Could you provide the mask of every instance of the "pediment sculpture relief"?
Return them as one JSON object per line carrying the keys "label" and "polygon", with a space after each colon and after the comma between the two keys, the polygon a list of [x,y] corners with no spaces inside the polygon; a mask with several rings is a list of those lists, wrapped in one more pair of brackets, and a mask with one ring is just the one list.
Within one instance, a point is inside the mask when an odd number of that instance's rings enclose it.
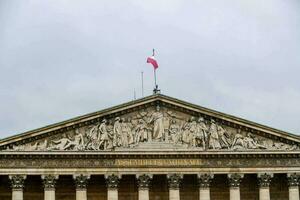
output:
{"label": "pediment sculpture relief", "polygon": [[213,120],[207,120],[202,117],[191,116],[180,112],[157,106],[151,108],[109,119],[103,118],[100,123],[95,124],[91,126],[80,128],[58,135],[30,143],[21,145],[14,146],[6,150],[21,151],[101,151],[134,149],[142,148],[147,149],[153,149],[157,148],[162,149],[173,148],[206,151],[214,150],[223,151],[264,150],[295,150],[300,148],[296,145],[291,145],[276,141],[236,129],[218,123]]}

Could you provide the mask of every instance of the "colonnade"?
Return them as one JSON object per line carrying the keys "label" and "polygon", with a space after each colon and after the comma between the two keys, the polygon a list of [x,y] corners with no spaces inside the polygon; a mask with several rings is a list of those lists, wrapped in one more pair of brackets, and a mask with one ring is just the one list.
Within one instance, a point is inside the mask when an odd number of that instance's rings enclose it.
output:
{"label": "colonnade", "polygon": [[[199,190],[199,200],[210,200],[210,184],[215,175],[204,173],[197,175]],[[274,175],[270,173],[262,173],[257,175],[259,186],[259,200],[270,200],[270,184]],[[138,200],[149,200],[149,188],[153,175],[151,174],[140,174],[136,176],[138,187]],[[89,175],[80,174],[78,175],[73,175],[74,182],[76,186],[76,200],[87,200],[87,187],[90,177]],[[180,200],[180,184],[184,174],[169,174],[167,175],[169,190],[169,200]],[[23,191],[26,175],[10,175],[9,178],[11,182],[12,192],[12,200],[23,200]],[[59,176],[57,175],[42,175],[41,177],[43,181],[44,191],[44,200],[55,200],[55,186]],[[243,174],[234,173],[232,174],[228,174],[230,200],[240,200],[240,184],[244,176]],[[107,188],[107,200],[118,200],[118,188],[121,176],[111,174],[105,176]],[[299,200],[299,174],[293,173],[288,173],[287,177],[289,189],[289,200]]]}

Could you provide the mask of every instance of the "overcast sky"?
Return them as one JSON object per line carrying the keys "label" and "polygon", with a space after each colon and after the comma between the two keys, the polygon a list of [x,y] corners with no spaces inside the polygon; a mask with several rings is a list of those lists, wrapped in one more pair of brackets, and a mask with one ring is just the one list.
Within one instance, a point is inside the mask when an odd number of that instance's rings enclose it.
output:
{"label": "overcast sky", "polygon": [[144,71],[145,95],[151,95],[153,87],[153,68],[145,63],[146,57],[151,54],[153,48],[157,49],[157,58],[160,65],[158,71],[158,82],[163,94],[290,132],[300,134],[300,0],[201,0],[197,1],[177,0],[153,0],[149,1],[119,0],[81,0],[0,0],[0,138],[5,137],[119,104],[133,99],[135,87],[137,97],[141,98],[141,71]]}

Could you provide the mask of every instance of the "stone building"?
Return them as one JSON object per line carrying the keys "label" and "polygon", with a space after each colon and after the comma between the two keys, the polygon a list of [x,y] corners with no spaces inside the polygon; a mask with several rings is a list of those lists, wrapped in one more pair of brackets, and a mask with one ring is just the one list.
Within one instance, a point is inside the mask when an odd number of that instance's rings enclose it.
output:
{"label": "stone building", "polygon": [[7,200],[87,200],[200,200],[299,200],[300,146],[300,137],[292,134],[192,104],[160,94],[156,94],[141,99],[44,127],[4,139],[0,140],[0,200]]}

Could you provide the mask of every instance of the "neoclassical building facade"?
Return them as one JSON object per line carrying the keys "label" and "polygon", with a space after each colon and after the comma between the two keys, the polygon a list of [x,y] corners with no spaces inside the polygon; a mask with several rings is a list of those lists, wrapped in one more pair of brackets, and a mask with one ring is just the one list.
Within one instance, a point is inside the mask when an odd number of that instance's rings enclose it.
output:
{"label": "neoclassical building facade", "polygon": [[209,109],[160,94],[156,94],[107,109],[82,116],[0,140],[0,200],[134,200],[299,200],[300,148],[300,137],[292,134]]}

